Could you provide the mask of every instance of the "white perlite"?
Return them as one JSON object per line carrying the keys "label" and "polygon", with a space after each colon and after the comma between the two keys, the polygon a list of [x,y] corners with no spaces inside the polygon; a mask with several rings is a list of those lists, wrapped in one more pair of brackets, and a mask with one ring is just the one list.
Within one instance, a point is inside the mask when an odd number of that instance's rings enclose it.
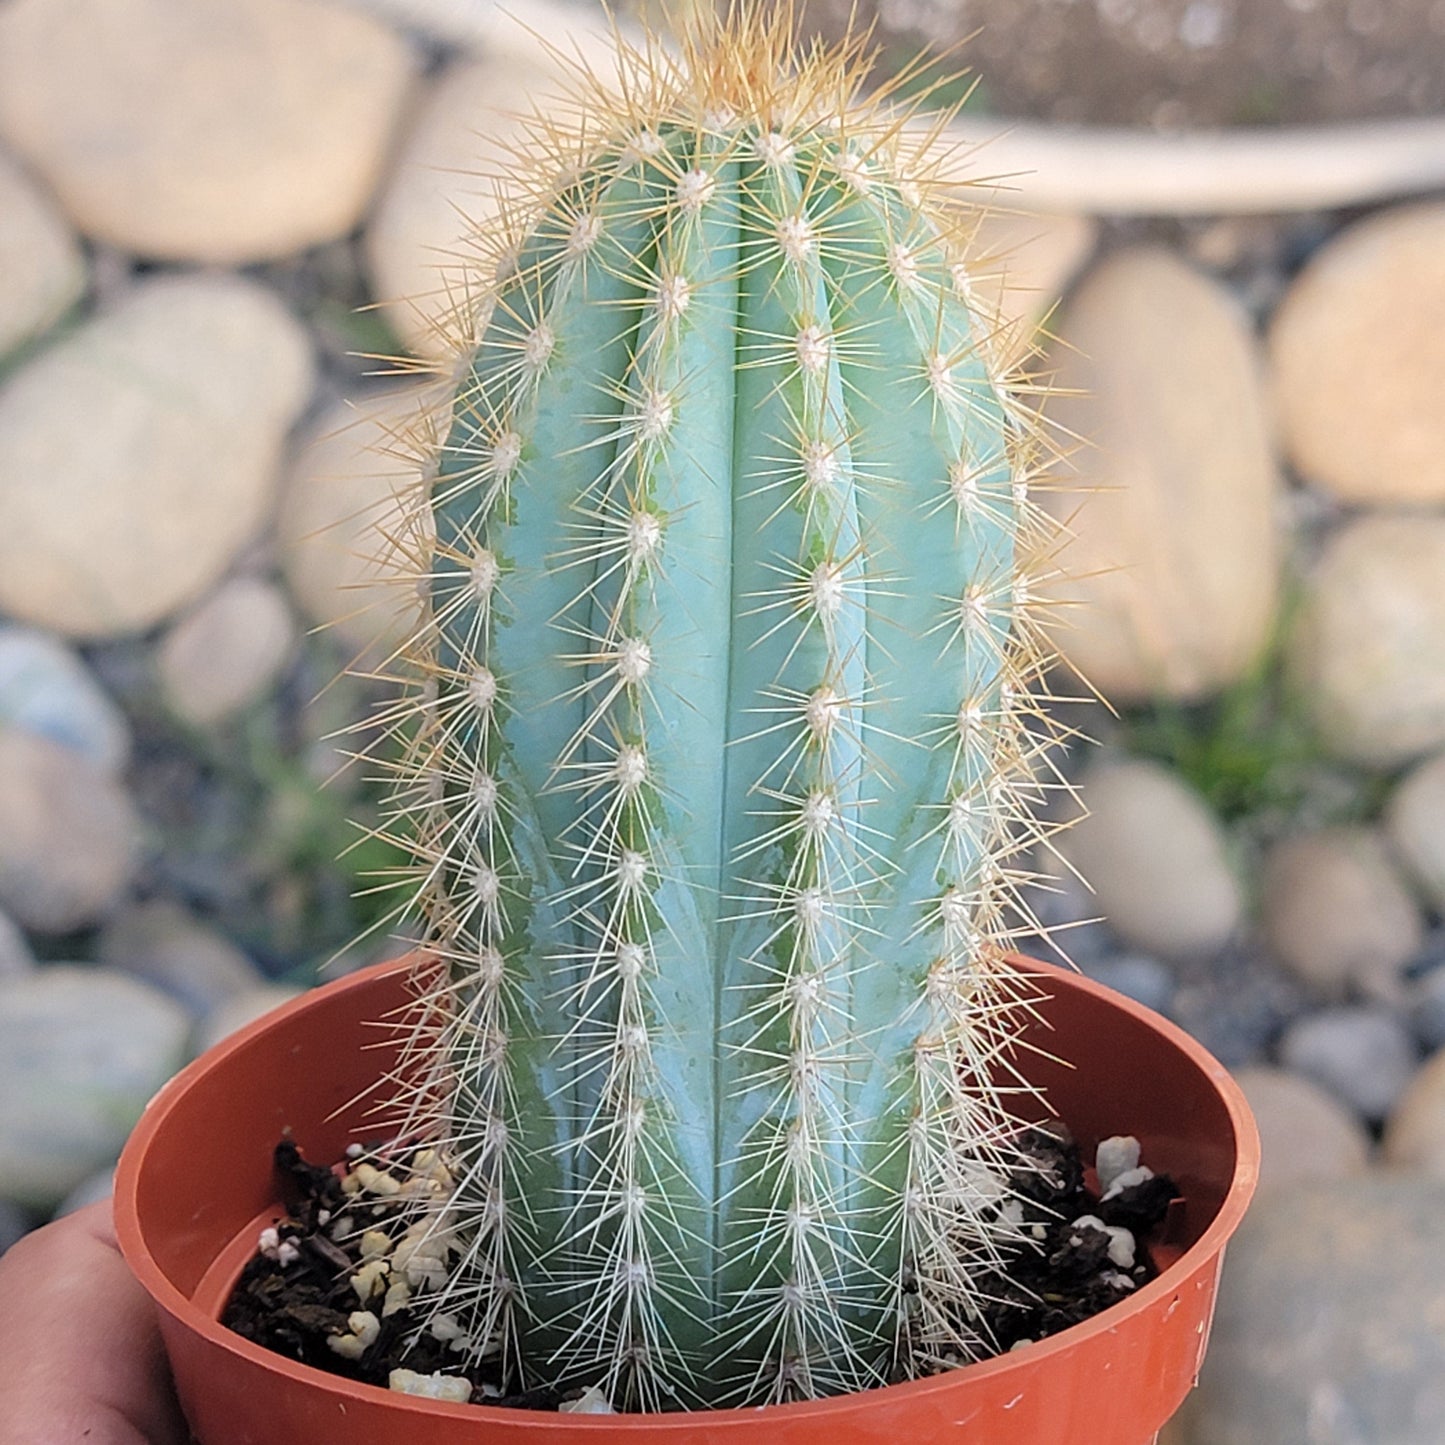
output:
{"label": "white perlite", "polygon": [[1103,1191],[1102,1201],[1107,1201],[1120,1195],[1126,1190],[1147,1182],[1154,1177],[1153,1171],[1147,1166],[1140,1165],[1124,1171],[1115,1176],[1108,1188]]}
{"label": "white perlite", "polygon": [[[1111,1226],[1095,1215],[1085,1214],[1072,1221],[1075,1228],[1092,1228],[1108,1235],[1107,1258],[1120,1269],[1133,1269],[1136,1259],[1136,1241],[1132,1232],[1121,1226]],[[1149,1174],[1148,1170],[1130,1171]]]}
{"label": "white perlite", "polygon": [[594,1414],[605,1415],[616,1413],[601,1390],[595,1386],[590,1386],[579,1399],[562,1402],[558,1408],[560,1413]]}
{"label": "white perlite", "polygon": [[391,1371],[388,1378],[388,1388],[392,1391],[417,1397],[459,1403],[467,1403],[471,1400],[472,1388],[470,1382],[463,1377],[446,1375],[441,1373],[423,1374],[405,1368],[398,1368]]}
{"label": "white perlite", "polygon": [[369,1310],[360,1310],[349,1313],[347,1321],[347,1332],[327,1337],[328,1348],[338,1355],[349,1360],[359,1360],[372,1343],[379,1337],[381,1325],[377,1316]]}
{"label": "white perlite", "polygon": [[1095,1164],[1100,1190],[1106,1193],[1120,1176],[1139,1167],[1141,1148],[1138,1139],[1132,1136],[1113,1136],[1101,1141],[1097,1147]]}

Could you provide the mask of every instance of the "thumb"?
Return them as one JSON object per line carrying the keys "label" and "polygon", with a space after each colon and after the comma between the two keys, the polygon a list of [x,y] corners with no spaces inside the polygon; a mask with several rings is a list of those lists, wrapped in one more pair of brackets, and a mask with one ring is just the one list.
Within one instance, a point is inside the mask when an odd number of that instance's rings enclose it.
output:
{"label": "thumb", "polygon": [[132,1276],[116,1246],[109,1199],[73,1213],[21,1239],[0,1258],[0,1359],[5,1362],[7,1407],[0,1417],[0,1445],[53,1445],[84,1439],[86,1445],[184,1445],[189,1437],[176,1404],[151,1301]]}

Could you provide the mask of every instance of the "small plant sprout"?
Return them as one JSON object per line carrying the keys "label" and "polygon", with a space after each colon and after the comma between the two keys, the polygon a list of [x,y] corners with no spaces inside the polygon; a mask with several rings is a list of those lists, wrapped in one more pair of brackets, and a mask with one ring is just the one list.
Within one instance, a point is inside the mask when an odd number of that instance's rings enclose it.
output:
{"label": "small plant sprout", "polygon": [[389,832],[415,852],[409,907],[427,928],[389,1128],[436,1151],[437,1187],[418,1188],[398,1159],[356,1165],[365,1195],[404,1194],[411,1232],[376,1267],[375,1291],[400,1279],[461,1356],[501,1358],[515,1383],[584,1387],[616,1410],[760,1403],[852,1391],[985,1354],[979,1279],[1019,1238],[1003,1207],[1021,1118],[1040,1113],[1015,1056],[1020,1017],[1035,995],[1005,957],[1050,736],[1031,699],[1050,658],[1037,608],[1052,542],[1020,483],[1042,467],[1037,415],[1017,403],[994,344],[1000,321],[954,281],[972,219],[935,181],[935,133],[889,94],[857,103],[867,49],[796,51],[786,7],[739,6],[731,16],[627,56],[620,90],[580,77],[582,128],[539,121],[510,226],[486,238],[483,318],[459,317],[456,380],[414,545],[426,615],[404,658],[412,689]]}

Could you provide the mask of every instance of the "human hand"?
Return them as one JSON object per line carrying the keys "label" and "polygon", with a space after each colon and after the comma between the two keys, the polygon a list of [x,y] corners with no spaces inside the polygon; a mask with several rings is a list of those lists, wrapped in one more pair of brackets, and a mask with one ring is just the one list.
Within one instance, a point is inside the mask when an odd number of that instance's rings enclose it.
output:
{"label": "human hand", "polygon": [[0,1260],[0,1445],[185,1445],[189,1437],[176,1403],[151,1301],[131,1275],[119,1252],[111,1220],[111,1202],[106,1200],[80,1210],[22,1238]]}

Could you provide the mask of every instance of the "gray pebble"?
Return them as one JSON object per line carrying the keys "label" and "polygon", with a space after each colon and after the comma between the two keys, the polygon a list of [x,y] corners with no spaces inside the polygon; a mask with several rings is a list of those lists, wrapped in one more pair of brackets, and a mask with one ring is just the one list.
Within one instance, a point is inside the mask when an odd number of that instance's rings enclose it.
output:
{"label": "gray pebble", "polygon": [[1168,1009],[1169,1016],[1188,1031],[1230,1069],[1264,1061],[1272,1042],[1288,1022],[1303,1013],[1308,1002],[1302,986],[1271,961],[1245,948],[1231,948],[1203,968],[1195,969],[1178,987]]}
{"label": "gray pebble", "polygon": [[1392,1002],[1398,996],[1402,971],[1423,945],[1424,929],[1420,910],[1398,874],[1380,832],[1371,828],[1338,826],[1288,837],[1270,849],[1263,863],[1261,909],[1263,931],[1276,957],[1305,983],[1336,1002],[1354,991]]}
{"label": "gray pebble", "polygon": [[170,900],[156,900],[128,907],[107,926],[98,942],[99,961],[154,984],[186,1006],[197,1019],[205,1017],[226,1000],[259,985],[261,976],[241,949]]}
{"label": "gray pebble", "polygon": [[1440,1182],[1398,1171],[1378,1171],[1360,1178],[1306,1181],[1256,1202],[1230,1247],[1208,1352],[1189,1414],[1191,1445],[1440,1445],[1445,1412],[1445,1256],[1440,1247]]}
{"label": "gray pebble", "polygon": [[110,776],[123,769],[130,749],[130,730],[124,715],[74,651],[45,630],[15,625],[0,626],[0,723],[33,732],[84,756]]}
{"label": "gray pebble", "polygon": [[1431,1052],[1445,1045],[1445,967],[1434,967],[1411,984],[1409,999],[1409,1015],[1412,1028],[1422,1045]]}
{"label": "gray pebble", "polygon": [[1439,753],[1412,771],[1396,789],[1387,806],[1385,824],[1392,846],[1414,880],[1435,908],[1445,910],[1445,753]]}
{"label": "gray pebble", "polygon": [[1445,1045],[1445,926],[1436,926],[1427,936],[1421,949],[1405,968],[1404,1005],[1412,1027],[1427,1051]]}
{"label": "gray pebble", "polygon": [[32,1221],[25,1211],[15,1204],[5,1199],[0,1199],[0,1255],[9,1248],[32,1229]]}
{"label": "gray pebble", "polygon": [[24,934],[17,924],[4,912],[0,910],[0,978],[30,971],[35,965],[35,960]]}
{"label": "gray pebble", "polygon": [[115,1170],[107,1168],[92,1175],[73,1188],[55,1209],[54,1217],[58,1218],[108,1198],[113,1195]]}
{"label": "gray pebble", "polygon": [[176,714],[198,727],[216,724],[259,700],[270,688],[296,646],[296,628],[281,590],[257,577],[237,577],[229,580],[169,628],[159,645],[156,659],[163,690]]}
{"label": "gray pebble", "polygon": [[24,976],[0,980],[0,1192],[0,1196],[32,1209],[49,1210],[97,1171],[112,1164],[128,1132],[151,1096],[182,1060],[191,1023],[184,1009],[158,990],[114,970],[53,963]]}
{"label": "gray pebble", "polygon": [[1045,850],[1040,849],[1032,870],[1049,881],[1029,884],[1023,891],[1023,902],[1043,932],[1018,940],[1019,951],[1034,957],[1057,961],[1060,953],[1083,969],[1116,947],[1111,931],[1102,921],[1099,901],[1088,888]]}
{"label": "gray pebble", "polygon": [[1224,831],[1200,795],[1179,775],[1154,762],[1123,758],[1092,767],[1081,781],[1080,796],[1089,813],[1059,835],[1059,848],[1097,895],[1097,909],[1120,939],[1136,951],[1172,960],[1206,959],[1220,951],[1233,936],[1241,920],[1243,896],[1229,861]]}
{"label": "gray pebble", "polygon": [[1167,1012],[1175,992],[1176,980],[1169,968],[1158,961],[1145,955],[1131,954],[1109,955],[1080,963],[1081,971],[1090,978],[1157,1012]]}
{"label": "gray pebble", "polygon": [[1279,1053],[1283,1065],[1315,1081],[1368,1120],[1379,1120],[1388,1115],[1418,1066],[1418,1051],[1403,1022],[1391,1011],[1380,1005],[1342,1005],[1302,1017],[1290,1025],[1280,1040]]}
{"label": "gray pebble", "polygon": [[1235,1071],[1235,1077],[1254,1114],[1263,1145],[1258,1198],[1289,1188],[1301,1180],[1311,1181],[1363,1174],[1368,1168],[1372,1142],[1358,1114],[1316,1083],[1297,1074],[1271,1067],[1249,1067]]}
{"label": "gray pebble", "polygon": [[226,998],[205,1016],[198,1028],[192,1050],[198,1055],[239,1029],[304,992],[300,987],[281,983],[268,983],[258,985]]}
{"label": "gray pebble", "polygon": [[20,728],[0,726],[0,904],[25,928],[42,933],[67,933],[96,921],[114,907],[138,864],[139,821],[128,796],[117,781],[94,764],[64,746]]}
{"label": "gray pebble", "polygon": [[1435,1052],[1418,1070],[1397,1103],[1385,1127],[1382,1142],[1382,1158],[1388,1165],[1427,1174],[1438,1180],[1445,1179],[1445,1050]]}

